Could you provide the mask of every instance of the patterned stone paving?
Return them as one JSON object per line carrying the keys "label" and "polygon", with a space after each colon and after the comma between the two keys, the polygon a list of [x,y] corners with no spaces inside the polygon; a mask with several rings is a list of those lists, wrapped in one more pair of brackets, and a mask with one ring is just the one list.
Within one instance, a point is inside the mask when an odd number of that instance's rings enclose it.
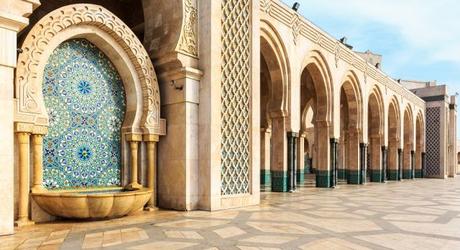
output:
{"label": "patterned stone paving", "polygon": [[341,185],[335,189],[317,189],[307,185],[294,193],[263,193],[261,205],[238,209],[214,212],[195,211],[191,212],[160,211],[139,213],[133,216],[106,221],[78,222],[66,221],[42,224],[19,229],[15,235],[0,237],[0,249],[175,249],[240,249],[244,250],[267,249],[460,249],[460,179],[437,180],[433,179],[425,179],[381,184],[367,184],[363,186]]}

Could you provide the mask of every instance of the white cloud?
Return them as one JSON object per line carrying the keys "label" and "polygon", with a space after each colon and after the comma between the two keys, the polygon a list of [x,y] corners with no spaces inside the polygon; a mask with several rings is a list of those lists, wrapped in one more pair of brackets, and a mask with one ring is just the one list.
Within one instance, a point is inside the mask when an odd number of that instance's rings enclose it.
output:
{"label": "white cloud", "polygon": [[310,8],[321,13],[344,19],[353,21],[353,23],[365,25],[366,22],[376,22],[384,25],[399,33],[401,38],[413,49],[421,49],[426,52],[426,59],[432,61],[448,61],[460,64],[460,1],[452,0],[345,0],[303,0],[301,8]]}

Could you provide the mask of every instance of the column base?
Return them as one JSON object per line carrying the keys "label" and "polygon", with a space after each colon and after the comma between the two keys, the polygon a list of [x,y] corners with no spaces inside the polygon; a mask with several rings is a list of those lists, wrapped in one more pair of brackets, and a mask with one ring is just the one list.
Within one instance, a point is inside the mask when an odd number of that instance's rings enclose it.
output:
{"label": "column base", "polygon": [[347,173],[347,184],[361,184],[360,179],[360,171],[358,170],[348,170]]}
{"label": "column base", "polygon": [[274,192],[288,192],[288,176],[287,171],[271,171],[271,191]]}
{"label": "column base", "polygon": [[132,183],[128,184],[125,188],[127,190],[131,191],[138,190],[142,188],[142,187],[143,186],[138,183]]}
{"label": "column base", "polygon": [[297,184],[303,185],[305,180],[305,176],[304,169],[298,169],[296,175],[297,175],[296,178]]}
{"label": "column base", "polygon": [[398,181],[399,179],[399,174],[398,170],[387,170],[388,172],[387,171],[388,177],[387,176],[388,180],[394,181]]}
{"label": "column base", "polygon": [[325,170],[316,170],[316,187],[323,188],[330,188],[332,187],[331,178],[331,174],[329,170],[323,171]]}
{"label": "column base", "polygon": [[415,178],[423,178],[423,174],[421,169],[416,169],[415,172]]}
{"label": "column base", "polygon": [[268,170],[262,169],[260,175],[260,183],[261,185],[270,186],[271,184],[271,174],[270,170]]}
{"label": "column base", "polygon": [[342,180],[347,178],[346,175],[347,177],[346,169],[338,169],[338,179],[342,179]]}
{"label": "column base", "polygon": [[382,176],[383,178],[383,174],[381,170],[371,170],[373,169],[370,170],[371,172],[370,178],[371,176],[370,181],[373,182],[380,182],[378,183],[384,182]]}
{"label": "column base", "polygon": [[408,169],[410,170],[403,170],[403,177],[401,178],[406,179],[412,179],[412,170]]}
{"label": "column base", "polygon": [[19,219],[14,222],[14,226],[19,227],[21,227],[33,225],[36,223],[34,221],[30,220],[27,218],[21,218]]}

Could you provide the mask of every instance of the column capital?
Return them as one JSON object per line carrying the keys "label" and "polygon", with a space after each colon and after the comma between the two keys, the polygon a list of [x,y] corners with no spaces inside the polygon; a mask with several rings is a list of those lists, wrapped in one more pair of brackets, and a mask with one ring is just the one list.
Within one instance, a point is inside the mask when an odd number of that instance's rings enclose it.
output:
{"label": "column capital", "polygon": [[151,134],[144,134],[143,137],[143,141],[150,142],[158,142],[159,140],[159,135]]}
{"label": "column capital", "polygon": [[126,136],[126,140],[130,142],[138,142],[142,141],[142,134],[132,133],[127,133]]}

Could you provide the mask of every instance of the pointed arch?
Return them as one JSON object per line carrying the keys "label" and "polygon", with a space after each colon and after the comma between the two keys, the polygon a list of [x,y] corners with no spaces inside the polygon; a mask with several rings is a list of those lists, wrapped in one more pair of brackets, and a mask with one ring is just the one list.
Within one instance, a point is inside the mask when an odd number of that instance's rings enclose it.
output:
{"label": "pointed arch", "polygon": [[261,46],[261,61],[264,63],[268,70],[268,76],[271,83],[269,87],[269,98],[268,111],[275,116],[288,116],[289,108],[289,93],[290,73],[289,60],[287,56],[286,48],[277,31],[267,22],[261,19]]}
{"label": "pointed arch", "polygon": [[[377,129],[377,131],[372,131],[372,132],[383,136],[384,134],[384,104],[383,97],[382,93],[380,89],[377,85],[374,85],[374,86],[368,97],[368,105],[370,109],[372,106],[372,110],[368,109],[368,113],[371,118],[372,118],[372,121],[368,121],[368,126],[372,126],[371,130]],[[378,122],[375,124],[372,122],[374,121]]]}
{"label": "pointed arch", "polygon": [[[333,114],[333,89],[332,82],[333,82],[330,70],[329,65],[325,58],[320,51],[314,50],[309,52],[302,63],[301,84],[301,92],[306,93],[309,89],[305,84],[310,80],[312,83],[313,89],[316,99],[316,109],[317,107],[316,121],[323,121],[329,123],[331,122]],[[301,100],[307,100],[308,96],[301,96]],[[305,109],[305,103],[301,104],[301,110]]]}
{"label": "pointed arch", "polygon": [[[362,128],[362,117],[363,109],[362,105],[363,101],[361,86],[358,79],[359,79],[354,71],[350,70],[345,75],[341,82],[341,92],[343,91],[346,101],[348,105],[349,114],[348,121],[349,126],[352,126],[357,129],[361,132]],[[359,138],[362,139],[362,137]]]}

